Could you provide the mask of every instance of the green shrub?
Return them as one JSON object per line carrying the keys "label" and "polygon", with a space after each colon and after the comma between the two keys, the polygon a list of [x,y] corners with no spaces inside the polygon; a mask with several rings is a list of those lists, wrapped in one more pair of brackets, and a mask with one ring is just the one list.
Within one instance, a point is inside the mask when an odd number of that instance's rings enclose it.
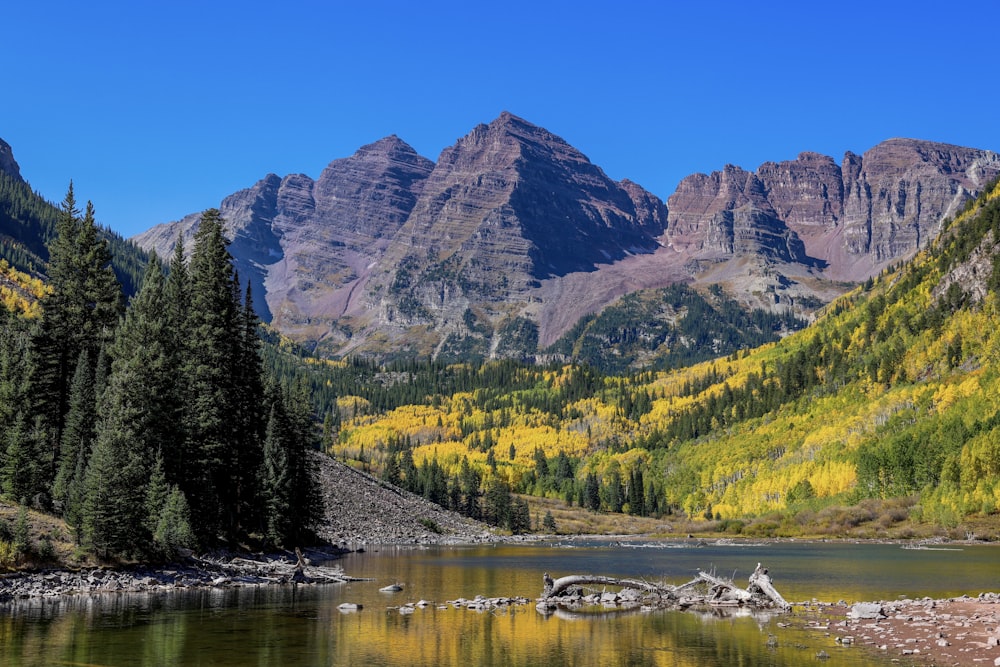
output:
{"label": "green shrub", "polygon": [[438,524],[432,520],[428,518],[421,518],[417,521],[428,530],[436,534],[441,534],[442,530]]}

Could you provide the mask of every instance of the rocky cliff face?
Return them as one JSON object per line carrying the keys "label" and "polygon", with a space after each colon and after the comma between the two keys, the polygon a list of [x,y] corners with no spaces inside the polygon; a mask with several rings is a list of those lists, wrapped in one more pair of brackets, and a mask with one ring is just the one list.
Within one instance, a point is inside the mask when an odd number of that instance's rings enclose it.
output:
{"label": "rocky cliff face", "polygon": [[19,166],[14,159],[12,150],[9,144],[0,139],[0,171],[10,175],[19,181],[23,181],[20,172]]}
{"label": "rocky cliff face", "polygon": [[[1000,172],[1000,155],[986,151],[905,139],[889,140],[860,155],[847,153],[840,164],[826,156],[803,152],[796,160],[764,163],[753,172],[734,166],[684,179],[666,203],[631,181],[615,182],[558,136],[506,112],[487,125],[479,125],[431,162],[393,135],[361,149],[351,157],[332,161],[315,182],[305,175],[270,176],[221,202],[241,276],[250,277],[262,315],[285,333],[332,354],[431,355],[446,359],[531,354],[564,334],[581,316],[595,313],[627,293],[681,282],[720,284],[746,304],[805,313],[844,290],[840,281],[862,280],[919,249],[938,233],[941,221]],[[192,215],[135,237],[141,245],[168,256],[179,234],[189,239],[200,216]]]}
{"label": "rocky cliff face", "polygon": [[[282,178],[270,174],[251,188],[227,197],[219,206],[232,241],[230,248],[241,276],[249,277],[256,295],[256,304],[262,316],[288,335],[305,340],[317,340],[336,329],[335,323],[348,309],[355,286],[364,279],[407,217],[433,165],[394,135],[360,149],[351,157],[332,161],[316,181],[300,173]],[[141,246],[169,257],[179,232],[186,241],[192,237],[201,213],[187,216],[178,222],[160,225],[134,238]]]}
{"label": "rocky cliff face", "polygon": [[542,280],[579,272],[592,272],[631,255],[653,253],[659,246],[656,238],[666,226],[666,211],[661,201],[635,184],[618,184],[562,139],[506,112],[489,125],[481,125],[443,151],[409,217],[386,252],[381,274],[366,287],[369,305],[379,314],[375,327],[395,329],[399,333],[416,326],[436,329],[435,353],[448,347],[490,349],[506,345],[502,334],[531,299]]}
{"label": "rocky cliff face", "polygon": [[[830,157],[804,152],[796,160],[762,165],[752,174],[732,165],[710,175],[696,174],[684,179],[668,201],[669,216],[667,244],[696,258],[720,261],[739,255],[755,254],[823,268],[826,277],[836,280],[863,280],[886,264],[907,257],[938,234],[942,219],[956,212],[963,202],[1000,172],[1000,158],[992,152],[908,139],[893,139],[882,143],[860,156],[847,152],[840,167]],[[743,227],[741,247],[737,220],[749,220]]]}

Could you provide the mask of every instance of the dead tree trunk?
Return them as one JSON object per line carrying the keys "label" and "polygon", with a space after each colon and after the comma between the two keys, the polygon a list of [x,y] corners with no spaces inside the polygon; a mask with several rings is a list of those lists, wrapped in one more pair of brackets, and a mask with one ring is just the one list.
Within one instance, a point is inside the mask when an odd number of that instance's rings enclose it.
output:
{"label": "dead tree trunk", "polygon": [[750,592],[736,587],[733,583],[722,579],[701,571],[699,571],[699,578],[704,582],[708,584],[710,588],[710,594],[707,600],[709,604],[728,604],[741,605],[750,602],[752,596]]}
{"label": "dead tree trunk", "polygon": [[790,609],[791,606],[773,586],[766,568],[762,568],[759,562],[757,567],[751,575],[749,579],[750,585],[747,589],[752,592],[757,591],[764,596],[781,609]]}
{"label": "dead tree trunk", "polygon": [[595,585],[617,586],[661,594],[672,595],[675,587],[637,580],[595,575],[571,575],[552,580],[546,573],[542,576],[545,583],[542,596],[544,598],[559,596],[572,586]]}
{"label": "dead tree trunk", "polygon": [[[596,575],[569,575],[553,580],[546,572],[543,576],[544,587],[538,608],[552,609],[565,603],[557,598],[567,601],[573,597],[577,603],[582,596],[566,596],[571,587],[586,586],[614,586],[641,592],[642,603],[667,607],[676,606],[684,608],[694,605],[727,606],[746,606],[787,610],[791,607],[773,586],[767,571],[759,563],[750,577],[750,585],[745,589],[738,588],[733,582],[702,571],[692,580],[679,586],[649,582],[640,580]],[[583,601],[587,603],[587,598],[596,596],[583,596]],[[631,596],[630,600],[634,602],[637,598]]]}

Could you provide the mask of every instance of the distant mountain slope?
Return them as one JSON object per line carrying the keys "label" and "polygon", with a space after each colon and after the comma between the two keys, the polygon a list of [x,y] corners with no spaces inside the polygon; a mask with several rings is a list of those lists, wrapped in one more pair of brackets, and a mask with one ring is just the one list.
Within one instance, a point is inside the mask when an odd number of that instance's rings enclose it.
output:
{"label": "distant mountain slope", "polygon": [[[19,167],[8,144],[0,139],[0,257],[18,270],[35,275],[44,274],[48,255],[47,243],[55,236],[55,226],[59,213],[58,208],[33,191],[28,183],[21,176]],[[112,265],[127,295],[134,293],[147,261],[147,254],[136,245],[110,230],[102,229],[102,234],[108,242],[113,256]]]}
{"label": "distant mountain slope", "polygon": [[704,295],[686,285],[676,284],[665,288],[633,292],[605,308],[601,313],[585,317],[546,351],[551,359],[562,359],[587,364],[605,373],[624,375],[637,370],[678,368],[779,340],[783,336],[808,324],[789,312],[773,313],[761,309],[745,310],[714,284]]}
{"label": "distant mountain slope", "polygon": [[[684,179],[666,203],[630,181],[615,182],[560,137],[506,112],[487,125],[478,126],[431,162],[394,136],[364,147],[353,156],[332,162],[316,182],[304,175],[271,176],[223,201],[220,208],[229,222],[239,271],[253,281],[262,315],[283,332],[330,355],[361,354],[380,358],[424,356],[447,358],[533,357],[588,315],[598,313],[627,293],[687,282],[698,287],[717,284],[745,307],[804,315],[890,264],[909,257],[938,234],[940,223],[1000,171],[1000,157],[992,152],[907,139],[888,140],[859,156],[848,152],[839,166],[829,157],[804,152],[797,160],[762,165],[753,173],[734,166]],[[136,237],[138,244],[168,255],[179,234],[189,238],[199,218],[195,213],[177,222],[160,225]]]}

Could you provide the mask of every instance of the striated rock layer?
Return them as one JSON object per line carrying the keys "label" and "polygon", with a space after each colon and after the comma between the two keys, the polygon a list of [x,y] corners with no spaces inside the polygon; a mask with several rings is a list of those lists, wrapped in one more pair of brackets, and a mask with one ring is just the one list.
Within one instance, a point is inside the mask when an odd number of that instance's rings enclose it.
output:
{"label": "striated rock layer", "polygon": [[944,218],[957,212],[964,202],[1000,173],[1000,160],[997,153],[911,139],[890,139],[859,156],[848,151],[839,167],[832,158],[812,153],[803,153],[794,161],[764,163],[753,173],[731,165],[710,175],[696,174],[685,178],[668,200],[669,215],[666,243],[679,252],[698,258],[716,260],[742,254],[755,254],[822,268],[824,277],[834,280],[863,280],[891,262],[908,257],[936,236]]}
{"label": "striated rock layer", "polygon": [[[449,359],[534,355],[587,315],[599,311],[629,292],[681,282],[718,283],[747,304],[804,313],[844,291],[844,281],[863,281],[890,263],[907,258],[936,236],[943,221],[1000,172],[1000,156],[993,152],[909,139],[891,139],[860,155],[847,153],[839,165],[830,157],[808,152],[791,161],[764,163],[754,173],[729,164],[718,172],[685,177],[666,203],[631,181],[613,182],[585,156],[556,135],[506,112],[489,124],[479,125],[430,162],[394,135],[363,147],[351,157],[334,160],[315,181],[304,175],[270,176],[221,202],[240,275],[251,282],[260,314],[283,332],[330,354],[429,355]],[[194,213],[177,222],[160,225],[134,238],[141,245],[168,257],[177,238],[190,239],[200,216]]]}

